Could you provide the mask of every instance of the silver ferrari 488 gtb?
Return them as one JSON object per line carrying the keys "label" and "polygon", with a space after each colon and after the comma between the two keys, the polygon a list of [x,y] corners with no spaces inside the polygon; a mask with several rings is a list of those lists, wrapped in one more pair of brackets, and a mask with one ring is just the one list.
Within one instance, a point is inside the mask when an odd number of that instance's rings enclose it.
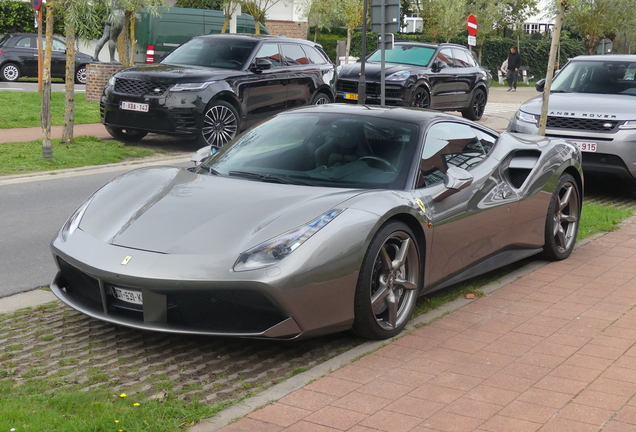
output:
{"label": "silver ferrari 488 gtb", "polygon": [[142,168],[119,176],[88,198],[70,217],[51,244],[58,271],[50,288],[66,304],[95,318],[135,328],[178,333],[244,337],[294,339],[350,329],[366,338],[383,339],[399,334],[411,316],[418,296],[541,252],[550,260],[568,258],[575,244],[582,204],[581,152],[566,140],[497,132],[459,117],[428,110],[329,104],[286,111],[248,130],[222,149],[205,150],[209,156],[195,168],[156,167]]}

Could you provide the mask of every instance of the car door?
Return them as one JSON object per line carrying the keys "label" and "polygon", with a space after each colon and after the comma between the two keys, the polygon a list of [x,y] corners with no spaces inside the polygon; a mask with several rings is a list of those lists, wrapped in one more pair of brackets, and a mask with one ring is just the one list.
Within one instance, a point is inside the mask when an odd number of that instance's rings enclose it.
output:
{"label": "car door", "polygon": [[459,48],[452,48],[456,74],[456,78],[457,90],[455,102],[458,108],[464,108],[469,105],[472,97],[472,93],[479,76],[478,67],[471,55],[466,50]]}
{"label": "car door", "polygon": [[[258,49],[248,72],[239,84],[239,95],[242,101],[248,127],[286,109],[288,74],[287,68],[283,61],[278,44],[269,42],[261,45]],[[256,62],[260,59],[265,60],[272,64],[270,69],[256,69]]]}
{"label": "car door", "polygon": [[65,77],[66,59],[66,44],[62,41],[58,39],[53,39],[52,44],[51,71],[51,75],[55,77]]}
{"label": "car door", "polygon": [[17,38],[13,50],[14,52],[12,56],[18,60],[20,71],[22,76],[34,77],[38,77],[38,60],[37,41],[35,36],[28,35]]}
{"label": "car door", "polygon": [[431,86],[431,107],[436,109],[451,108],[455,106],[456,95],[457,91],[456,72],[453,60],[453,55],[450,48],[441,48],[438,52],[431,69],[431,73],[429,77],[429,82]]}
{"label": "car door", "polygon": [[311,101],[311,97],[316,90],[316,84],[315,79],[319,78],[319,69],[314,65],[310,61],[300,44],[294,43],[282,43],[281,48],[284,60],[289,70],[289,79],[287,85],[287,108],[293,108],[309,104]]}
{"label": "car door", "polygon": [[[489,156],[498,137],[463,123],[448,121],[440,121],[430,126],[426,133],[420,162],[416,193],[416,198],[425,203],[426,213],[433,228],[431,251],[427,261],[427,285],[433,284],[454,274],[504,248],[507,240],[507,234],[516,205],[515,195],[507,193],[507,184],[498,172],[499,160]],[[440,199],[438,195],[444,190],[444,182],[450,167],[457,167],[472,175],[472,183],[464,189]]]}

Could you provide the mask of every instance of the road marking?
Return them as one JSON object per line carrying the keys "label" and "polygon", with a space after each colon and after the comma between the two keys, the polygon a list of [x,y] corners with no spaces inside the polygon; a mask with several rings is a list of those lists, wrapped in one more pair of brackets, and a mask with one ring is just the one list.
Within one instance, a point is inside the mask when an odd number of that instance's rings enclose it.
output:
{"label": "road marking", "polygon": [[17,91],[25,91],[25,89],[19,88],[0,88],[0,90]]}

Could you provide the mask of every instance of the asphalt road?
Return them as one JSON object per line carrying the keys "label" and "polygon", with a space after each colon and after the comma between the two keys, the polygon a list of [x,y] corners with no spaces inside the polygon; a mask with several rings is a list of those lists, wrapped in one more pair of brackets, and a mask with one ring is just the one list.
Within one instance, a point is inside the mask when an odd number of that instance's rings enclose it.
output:
{"label": "asphalt road", "polygon": [[[38,90],[38,86],[37,82],[6,82],[0,81],[0,91],[14,91],[37,92]],[[61,92],[65,91],[65,84],[61,83],[52,83],[52,92]],[[85,92],[85,85],[76,84],[74,92],[83,93]]]}

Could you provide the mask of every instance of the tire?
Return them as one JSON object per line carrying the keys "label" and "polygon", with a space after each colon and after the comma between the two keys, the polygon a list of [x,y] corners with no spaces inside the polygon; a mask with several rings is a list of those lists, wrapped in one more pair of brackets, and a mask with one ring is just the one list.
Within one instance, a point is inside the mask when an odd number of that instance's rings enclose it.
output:
{"label": "tire", "polygon": [[485,92],[481,89],[476,89],[472,96],[470,106],[465,110],[461,112],[463,117],[475,121],[480,120],[482,117],[486,106],[487,98]]}
{"label": "tire", "polygon": [[120,141],[125,142],[136,142],[140,140],[146,136],[148,132],[140,130],[134,129],[120,128],[116,128],[105,126],[109,134],[114,138]]}
{"label": "tire", "polygon": [[429,109],[431,104],[430,99],[430,95],[427,89],[422,87],[418,87],[412,94],[411,102],[410,106],[420,108]]}
{"label": "tire", "polygon": [[202,128],[199,132],[198,137],[199,144],[203,146],[209,145],[219,148],[229,142],[237,135],[239,128],[239,116],[237,111],[230,103],[223,101],[215,101],[205,109]]}
{"label": "tire", "polygon": [[548,208],[548,212],[546,217],[544,255],[548,260],[562,260],[568,257],[571,253],[574,247],[578,230],[581,211],[581,195],[578,185],[573,177],[569,174],[563,174],[558,181]]}
{"label": "tire", "polygon": [[[355,316],[352,331],[362,337],[379,340],[393,337],[401,332],[409,320],[415,306],[422,279],[419,245],[409,227],[403,223],[395,221],[384,225],[375,235],[364,258],[356,289],[354,309]],[[402,259],[398,259],[401,253]]]}
{"label": "tire", "polygon": [[20,77],[20,70],[18,66],[12,63],[7,63],[0,68],[0,77],[3,81],[12,82],[17,81]]}
{"label": "tire", "polygon": [[330,103],[333,101],[324,93],[320,92],[316,94],[312,100],[311,105],[315,105],[326,104]]}
{"label": "tire", "polygon": [[78,84],[86,84],[87,78],[87,72],[86,65],[80,65],[82,66],[78,67],[75,73],[75,83]]}

